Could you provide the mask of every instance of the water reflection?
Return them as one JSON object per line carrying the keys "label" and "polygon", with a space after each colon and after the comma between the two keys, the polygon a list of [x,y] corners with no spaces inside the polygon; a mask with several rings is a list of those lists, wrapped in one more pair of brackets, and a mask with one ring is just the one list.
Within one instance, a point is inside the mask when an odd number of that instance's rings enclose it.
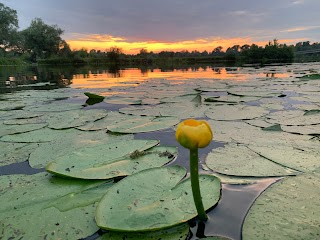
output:
{"label": "water reflection", "polygon": [[227,67],[202,65],[182,66],[177,67],[175,66],[155,67],[143,66],[139,68],[123,68],[117,65],[113,65],[107,67],[101,66],[97,67],[91,66],[68,66],[50,67],[46,66],[22,67],[0,67],[0,91],[4,92],[9,90],[32,89],[48,89],[65,87],[86,88],[108,88],[125,84],[130,84],[134,85],[140,82],[146,81],[147,79],[162,78],[172,81],[180,81],[187,80],[192,78],[197,79],[210,79],[229,80],[244,81],[255,78],[270,78],[289,77],[288,73],[282,72],[269,72],[262,70],[249,70],[239,67]]}

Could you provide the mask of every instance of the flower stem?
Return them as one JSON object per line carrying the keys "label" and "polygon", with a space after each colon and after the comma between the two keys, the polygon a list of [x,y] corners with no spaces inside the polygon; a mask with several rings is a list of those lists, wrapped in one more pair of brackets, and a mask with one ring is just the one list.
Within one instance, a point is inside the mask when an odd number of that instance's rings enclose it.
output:
{"label": "flower stem", "polygon": [[191,184],[194,201],[198,214],[198,218],[202,221],[206,221],[208,218],[206,214],[203,206],[201,194],[200,189],[199,179],[198,166],[198,148],[194,149],[190,149],[190,168],[191,180]]}

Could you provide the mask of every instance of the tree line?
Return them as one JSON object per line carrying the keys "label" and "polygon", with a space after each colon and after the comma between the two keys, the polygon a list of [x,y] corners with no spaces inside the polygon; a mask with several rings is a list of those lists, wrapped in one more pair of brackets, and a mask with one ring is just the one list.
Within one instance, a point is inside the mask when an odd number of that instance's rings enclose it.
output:
{"label": "tree line", "polygon": [[294,59],[296,51],[300,51],[318,48],[320,49],[320,43],[300,42],[294,45],[279,44],[276,38],[263,47],[255,44],[236,45],[228,48],[224,51],[223,47],[219,46],[210,51],[199,51],[195,50],[191,51],[186,50],[180,51],[163,51],[156,53],[147,51],[147,49],[141,49],[139,53],[135,54],[125,54],[122,49],[115,46],[104,51],[84,48],[77,50],[71,50],[67,42],[62,39],[63,30],[56,25],[49,25],[39,18],[32,19],[30,26],[19,32],[19,27],[17,11],[6,6],[0,2],[0,64],[25,62],[30,63],[44,63],[53,64],[76,63],[80,64],[87,63],[101,64],[102,63],[125,64],[129,63],[140,64],[152,64],[156,62],[169,62],[199,63],[223,61],[240,61],[248,63],[265,62],[271,61],[280,62],[289,62]]}

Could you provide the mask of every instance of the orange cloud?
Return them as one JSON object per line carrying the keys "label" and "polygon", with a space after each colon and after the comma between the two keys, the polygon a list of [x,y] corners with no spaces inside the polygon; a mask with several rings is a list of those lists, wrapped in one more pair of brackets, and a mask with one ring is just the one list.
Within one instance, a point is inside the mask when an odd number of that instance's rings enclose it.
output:
{"label": "orange cloud", "polygon": [[[179,51],[186,50],[191,51],[196,50],[201,52],[207,50],[205,51],[211,52],[215,47],[222,46],[224,51],[229,47],[236,45],[240,45],[241,46],[245,44],[250,44],[254,43],[258,45],[263,46],[268,43],[268,41],[273,39],[265,40],[267,41],[254,42],[252,38],[248,37],[238,38],[205,38],[181,41],[173,42],[168,42],[151,40],[143,41],[131,41],[127,39],[121,37],[117,37],[109,35],[104,35],[95,34],[91,35],[79,35],[72,39],[66,40],[72,49],[76,49],[85,48],[89,50],[93,49],[98,50],[105,51],[111,47],[116,46],[123,49],[124,53],[129,54],[135,54],[139,52],[143,48],[149,51],[157,52],[164,51]],[[297,42],[297,40],[301,41],[301,39],[288,39],[279,41],[279,43],[283,43],[292,44]]]}

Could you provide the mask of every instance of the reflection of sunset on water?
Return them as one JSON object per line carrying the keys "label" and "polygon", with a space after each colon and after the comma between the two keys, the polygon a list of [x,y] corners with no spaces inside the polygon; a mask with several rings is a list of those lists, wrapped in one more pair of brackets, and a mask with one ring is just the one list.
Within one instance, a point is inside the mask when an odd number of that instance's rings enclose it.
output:
{"label": "reflection of sunset on water", "polygon": [[182,81],[193,79],[210,79],[223,80],[244,81],[256,78],[283,78],[290,77],[288,73],[253,72],[249,73],[241,68],[230,68],[222,67],[214,68],[210,67],[204,68],[193,68],[189,67],[184,69],[174,69],[171,71],[163,71],[160,69],[145,69],[131,68],[112,71],[108,70],[90,71],[85,74],[77,74],[73,75],[72,85],[71,86],[75,88],[108,88],[118,86],[135,86],[147,80],[154,79],[165,79],[174,83],[178,83]]}

